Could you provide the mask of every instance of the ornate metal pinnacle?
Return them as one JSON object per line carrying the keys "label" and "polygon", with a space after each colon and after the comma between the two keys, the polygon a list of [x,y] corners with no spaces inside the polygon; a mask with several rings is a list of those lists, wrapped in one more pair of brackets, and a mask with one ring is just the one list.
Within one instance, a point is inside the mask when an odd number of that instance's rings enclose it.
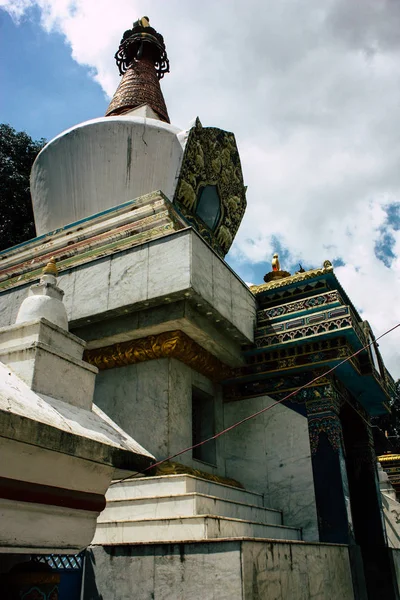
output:
{"label": "ornate metal pinnacle", "polygon": [[154,28],[150,26],[148,17],[143,17],[133,23],[132,29],[125,31],[121,40],[119,48],[115,55],[115,59],[121,76],[123,75],[132,64],[133,62],[145,59],[152,60],[159,80],[163,77],[165,73],[169,72],[169,62],[163,37]]}

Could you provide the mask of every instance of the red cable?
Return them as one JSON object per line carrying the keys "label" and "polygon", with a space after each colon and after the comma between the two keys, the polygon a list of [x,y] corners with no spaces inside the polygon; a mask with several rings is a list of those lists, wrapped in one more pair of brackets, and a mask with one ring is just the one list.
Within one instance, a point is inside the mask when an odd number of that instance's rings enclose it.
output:
{"label": "red cable", "polygon": [[344,364],[377,341],[393,331],[400,326],[400,323],[397,324],[382,334],[342,361],[327,371],[319,375],[312,380],[293,391],[283,398],[237,422],[205,440],[184,449],[168,457],[153,464],[145,469],[140,473],[128,476],[119,480],[114,481],[109,485],[114,485],[127,479],[131,479],[157,467],[164,463],[169,461],[198,447],[212,440],[216,439],[246,422],[266,412],[281,403],[292,397],[302,390],[308,387],[320,379],[320,378],[328,375]]}

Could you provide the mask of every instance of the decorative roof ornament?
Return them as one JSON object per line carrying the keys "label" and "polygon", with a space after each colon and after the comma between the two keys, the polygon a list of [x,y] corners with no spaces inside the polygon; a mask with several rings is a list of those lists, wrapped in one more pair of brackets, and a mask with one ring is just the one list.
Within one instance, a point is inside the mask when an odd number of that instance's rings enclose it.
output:
{"label": "decorative roof ornament", "polygon": [[57,277],[58,271],[55,258],[53,256],[44,268],[39,283],[30,286],[28,295],[23,301],[19,309],[16,320],[17,324],[23,323],[36,320],[40,318],[44,318],[63,329],[68,330],[68,319],[65,307],[62,300],[65,293],[57,285]]}
{"label": "decorative roof ornament", "polygon": [[163,36],[150,26],[149,19],[146,15],[133,23],[132,29],[125,31],[121,40],[119,48],[115,55],[115,59],[121,76],[127,71],[134,61],[139,61],[148,53],[153,60],[158,79],[163,78],[165,73],[169,73],[169,60],[167,54]]}
{"label": "decorative roof ornament", "polygon": [[52,257],[45,267],[43,269],[43,274],[49,274],[55,276],[56,278],[58,274],[58,270],[56,265],[56,261],[55,257]]}
{"label": "decorative roof ornament", "polygon": [[278,253],[274,253],[272,261],[272,271],[268,273],[264,276],[264,280],[267,284],[268,282],[281,279],[292,276],[289,272],[281,270]]}
{"label": "decorative roof ornament", "polygon": [[[251,292],[256,295],[264,292],[279,288],[292,283],[300,283],[329,273],[333,273],[333,266],[330,260],[325,260],[321,268],[307,270],[301,269],[293,275],[291,275],[284,271],[273,271],[265,275],[264,280],[266,283],[259,285],[254,285],[250,286]],[[281,273],[286,273],[282,278],[280,275]]]}
{"label": "decorative roof ornament", "polygon": [[272,271],[280,271],[280,264],[278,256],[278,252],[273,255],[272,264]]}
{"label": "decorative roof ornament", "polygon": [[169,62],[163,36],[150,26],[149,19],[146,15],[134,22],[132,28],[124,32],[115,58],[122,80],[106,112],[106,116],[114,116],[124,114],[142,106],[149,106],[159,119],[169,123],[170,122],[164,99],[160,88],[159,81],[169,70]]}
{"label": "decorative roof ornament", "polygon": [[191,226],[200,234],[222,258],[226,255],[232,244],[245,212],[246,206],[246,189],[244,185],[240,159],[234,134],[217,128],[203,127],[198,116],[187,134],[184,154],[174,197],[173,203]]}

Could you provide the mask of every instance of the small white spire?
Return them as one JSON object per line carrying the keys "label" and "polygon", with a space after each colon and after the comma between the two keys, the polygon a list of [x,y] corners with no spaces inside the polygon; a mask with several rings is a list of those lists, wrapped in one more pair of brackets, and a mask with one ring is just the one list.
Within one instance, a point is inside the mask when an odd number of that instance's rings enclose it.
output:
{"label": "small white spire", "polygon": [[35,320],[42,317],[54,324],[63,329],[68,330],[68,320],[66,310],[62,300],[64,293],[57,285],[57,276],[58,272],[55,259],[53,256],[44,268],[39,283],[31,286],[28,295],[24,300],[21,305],[17,315],[16,322],[18,324]]}

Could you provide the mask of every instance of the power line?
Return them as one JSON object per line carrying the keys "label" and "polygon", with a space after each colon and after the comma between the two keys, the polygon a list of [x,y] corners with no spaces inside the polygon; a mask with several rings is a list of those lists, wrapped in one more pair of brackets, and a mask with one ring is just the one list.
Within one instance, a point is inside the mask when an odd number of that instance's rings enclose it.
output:
{"label": "power line", "polygon": [[326,372],[322,373],[307,383],[294,390],[283,398],[274,402],[270,405],[250,415],[204,440],[188,447],[166,458],[159,461],[148,467],[141,472],[134,475],[130,475],[121,479],[113,481],[110,485],[114,485],[122,482],[127,479],[131,479],[143,474],[165,463],[207,443],[218,438],[239,426],[264,413],[294,396],[299,392],[317,382],[320,378],[325,377],[375,343],[379,340],[393,331],[400,326],[400,322],[373,340],[368,343],[350,356],[346,358]]}

